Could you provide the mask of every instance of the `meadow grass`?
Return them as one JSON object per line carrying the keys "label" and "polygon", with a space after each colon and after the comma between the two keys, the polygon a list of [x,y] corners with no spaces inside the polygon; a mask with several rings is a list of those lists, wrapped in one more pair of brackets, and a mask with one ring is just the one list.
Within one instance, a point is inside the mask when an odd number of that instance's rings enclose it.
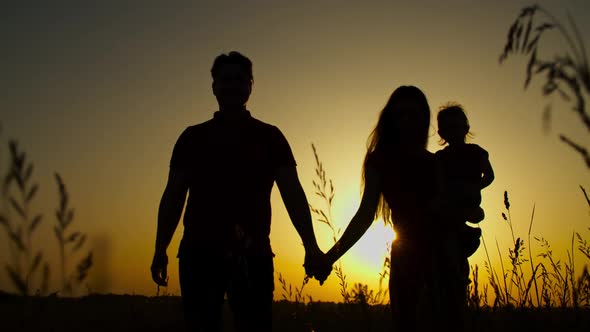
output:
{"label": "meadow grass", "polygon": [[[574,259],[575,252],[581,253],[590,260],[590,247],[580,232],[573,232],[571,240],[571,247],[566,250],[566,259],[562,260],[555,256],[548,240],[543,237],[533,237],[543,251],[536,258],[532,254],[531,230],[533,226],[535,207],[533,205],[526,244],[522,237],[514,237],[508,192],[504,191],[504,209],[502,216],[509,226],[514,247],[509,250],[510,267],[508,271],[503,267],[501,250],[496,242],[501,265],[500,275],[492,267],[489,252],[483,236],[482,240],[487,260],[484,264],[488,273],[489,284],[496,296],[492,307],[530,307],[559,308],[590,306],[590,282],[587,263],[583,266],[581,274],[577,274]],[[571,17],[567,16],[567,26],[551,13],[539,5],[525,6],[509,28],[505,46],[499,58],[500,65],[513,55],[523,55],[528,57],[524,87],[528,88],[533,77],[543,75],[542,95],[547,96],[557,93],[564,101],[572,104],[571,110],[576,113],[582,126],[590,132],[590,115],[585,106],[585,100],[590,94],[590,71],[584,43],[576,24]],[[554,30],[565,43],[566,48],[549,57],[542,55],[539,47],[542,37]],[[580,155],[590,169],[590,156],[586,147],[569,138],[567,134],[560,134],[559,139]],[[551,117],[551,108],[547,107],[543,115],[546,128]],[[584,187],[579,186],[590,208],[590,201]],[[476,294],[471,297],[487,301],[487,292],[482,296]],[[528,247],[528,257],[525,257],[525,243]],[[526,274],[522,267],[526,265],[530,269]],[[574,247],[577,241],[577,252]]]}
{"label": "meadow grass", "polygon": [[[478,266],[472,267],[474,284],[469,287],[469,305],[478,308],[484,307],[503,308],[567,308],[590,307],[590,281],[587,263],[583,267],[581,273],[577,274],[573,256],[576,251],[574,247],[576,238],[578,244],[577,251],[590,259],[587,254],[589,247],[587,242],[579,232],[573,232],[571,240],[571,247],[566,250],[566,259],[562,260],[556,257],[548,240],[542,237],[534,237],[535,242],[541,249],[541,253],[535,257],[532,253],[531,232],[534,219],[534,206],[532,211],[526,243],[521,237],[515,237],[512,226],[508,193],[504,192],[504,199],[506,211],[502,213],[503,219],[508,223],[512,236],[514,248],[510,248],[508,254],[510,266],[504,267],[502,253],[496,240],[496,246],[500,263],[500,271],[493,268],[484,236],[482,234],[482,244],[485,251],[487,260],[484,264],[488,274],[488,287],[484,287],[483,291],[479,291]],[[493,291],[494,299],[492,304],[488,303],[489,296],[487,292],[490,287]],[[526,255],[525,246],[528,246],[528,256]]]}
{"label": "meadow grass", "polygon": [[43,213],[33,213],[32,201],[36,198],[39,188],[39,184],[33,180],[34,164],[28,160],[26,153],[21,150],[16,140],[8,140],[9,158],[6,171],[0,168],[0,174],[2,181],[2,187],[0,201],[0,223],[8,238],[7,245],[10,252],[11,261],[4,265],[5,270],[15,290],[22,295],[46,295],[53,289],[52,293],[59,293],[65,295],[73,295],[74,291],[87,277],[92,264],[92,254],[90,250],[70,268],[69,261],[77,253],[82,250],[87,238],[85,234],[79,231],[70,231],[74,216],[74,211],[69,205],[69,195],[65,184],[60,174],[55,172],[55,179],[58,187],[59,201],[58,207],[55,212],[56,222],[53,228],[55,237],[58,243],[60,268],[60,285],[52,288],[50,284],[50,266],[46,248],[41,248],[35,245],[33,237],[43,220]]}

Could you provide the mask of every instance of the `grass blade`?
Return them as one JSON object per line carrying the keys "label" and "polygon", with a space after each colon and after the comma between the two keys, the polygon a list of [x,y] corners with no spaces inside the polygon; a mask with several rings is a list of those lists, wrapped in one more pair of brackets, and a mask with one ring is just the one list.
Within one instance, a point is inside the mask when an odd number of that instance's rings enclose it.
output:
{"label": "grass blade", "polygon": [[5,267],[10,279],[18,291],[23,295],[27,295],[28,291],[28,288],[26,283],[16,271],[10,266],[6,265]]}

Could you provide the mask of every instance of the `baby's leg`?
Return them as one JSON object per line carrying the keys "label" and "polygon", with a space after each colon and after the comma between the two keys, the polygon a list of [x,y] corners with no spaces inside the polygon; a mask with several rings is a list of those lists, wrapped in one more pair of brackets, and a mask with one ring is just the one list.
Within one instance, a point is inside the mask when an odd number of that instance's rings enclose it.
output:
{"label": "baby's leg", "polygon": [[478,223],[482,221],[485,217],[485,213],[481,206],[481,196],[479,191],[475,193],[464,193],[459,197],[460,203],[463,208],[462,214],[465,220],[472,223]]}
{"label": "baby's leg", "polygon": [[478,223],[482,221],[485,217],[485,213],[483,209],[479,206],[475,207],[467,207],[463,209],[463,215],[465,220],[472,223]]}

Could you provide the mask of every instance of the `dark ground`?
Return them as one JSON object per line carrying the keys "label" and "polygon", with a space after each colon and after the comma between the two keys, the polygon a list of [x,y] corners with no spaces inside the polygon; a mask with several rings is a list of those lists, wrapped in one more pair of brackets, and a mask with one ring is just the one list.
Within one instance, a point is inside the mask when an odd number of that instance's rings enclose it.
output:
{"label": "dark ground", "polygon": [[[92,295],[80,298],[61,298],[33,297],[25,298],[0,294],[1,332],[22,331],[107,331],[111,332],[124,331],[166,331],[183,332],[180,298],[175,296],[152,297],[125,295]],[[273,322],[274,331],[339,331],[392,331],[392,326],[388,306],[367,307],[334,303],[317,302],[304,306],[284,301],[275,302]],[[576,310],[570,309],[499,310],[494,312],[489,310],[469,313],[468,323],[470,331],[499,331],[503,332],[516,331],[590,331],[590,308]],[[231,314],[227,306],[225,310],[226,331],[233,331],[231,324]]]}

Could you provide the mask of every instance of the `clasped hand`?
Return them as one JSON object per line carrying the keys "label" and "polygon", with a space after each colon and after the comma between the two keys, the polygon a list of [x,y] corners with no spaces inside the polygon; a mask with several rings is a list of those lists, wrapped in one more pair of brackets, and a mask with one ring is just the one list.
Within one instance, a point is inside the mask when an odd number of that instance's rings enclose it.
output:
{"label": "clasped hand", "polygon": [[331,273],[332,267],[333,262],[330,261],[327,255],[323,253],[320,249],[314,249],[312,250],[306,250],[304,265],[305,271],[307,276],[312,277],[318,280],[321,286],[324,282]]}

